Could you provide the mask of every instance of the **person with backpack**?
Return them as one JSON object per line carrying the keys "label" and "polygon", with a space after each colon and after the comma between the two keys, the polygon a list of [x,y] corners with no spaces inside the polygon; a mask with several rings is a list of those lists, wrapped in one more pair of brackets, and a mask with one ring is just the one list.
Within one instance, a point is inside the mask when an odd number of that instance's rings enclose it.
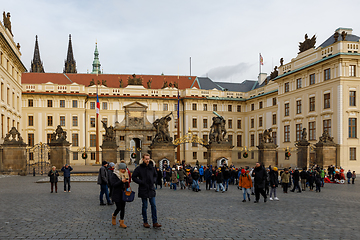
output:
{"label": "person with backpack", "polygon": [[246,193],[249,201],[251,201],[250,197],[252,185],[252,180],[249,174],[247,173],[246,173],[245,169],[241,169],[241,173],[239,179],[239,187],[242,188],[243,196],[243,201],[241,202],[246,202]]}

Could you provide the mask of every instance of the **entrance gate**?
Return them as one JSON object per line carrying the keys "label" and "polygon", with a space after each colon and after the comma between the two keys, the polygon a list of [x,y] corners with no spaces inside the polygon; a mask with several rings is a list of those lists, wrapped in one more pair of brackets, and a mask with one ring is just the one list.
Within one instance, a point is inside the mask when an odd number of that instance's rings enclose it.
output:
{"label": "entrance gate", "polygon": [[27,155],[27,172],[28,174],[32,174],[47,175],[51,168],[50,158],[49,155],[50,149],[48,145],[40,142],[39,144],[36,144],[32,147],[27,147],[26,151]]}

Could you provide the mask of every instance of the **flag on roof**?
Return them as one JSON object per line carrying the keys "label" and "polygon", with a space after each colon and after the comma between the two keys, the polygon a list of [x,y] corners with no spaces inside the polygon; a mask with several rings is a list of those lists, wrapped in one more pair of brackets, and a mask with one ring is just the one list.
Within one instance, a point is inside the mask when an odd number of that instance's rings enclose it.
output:
{"label": "flag on roof", "polygon": [[261,54],[260,55],[260,64],[263,65],[263,58]]}

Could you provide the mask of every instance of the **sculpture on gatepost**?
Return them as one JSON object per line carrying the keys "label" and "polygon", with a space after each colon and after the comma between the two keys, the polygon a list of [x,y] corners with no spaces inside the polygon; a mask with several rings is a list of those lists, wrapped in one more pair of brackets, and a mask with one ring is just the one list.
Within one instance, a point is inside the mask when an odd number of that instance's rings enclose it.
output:
{"label": "sculpture on gatepost", "polygon": [[[26,144],[23,141],[23,137],[22,139],[20,132],[14,127],[12,127],[10,131],[6,135],[4,139],[4,144]],[[11,141],[10,138],[10,137],[12,137]]]}
{"label": "sculpture on gatepost", "polygon": [[317,146],[317,147],[326,145],[327,146],[336,146],[336,143],[334,142],[334,138],[330,136],[329,132],[326,130],[325,130],[322,135],[323,136],[319,137],[319,142],[314,145]]}
{"label": "sculpture on gatepost", "polygon": [[8,12],[5,16],[5,10],[3,13],[3,19],[4,27],[8,29],[12,35],[11,25],[10,16],[10,12]]}
{"label": "sculpture on gatepost", "polygon": [[153,125],[156,130],[156,134],[154,140],[153,138],[152,144],[157,143],[171,143],[173,139],[170,136],[169,129],[169,124],[167,124],[171,121],[171,117],[169,116],[173,113],[171,113],[163,117],[155,120],[153,124]]}
{"label": "sculpture on gatepost", "polygon": [[209,137],[210,141],[209,142],[210,144],[214,142],[220,143],[226,141],[225,137],[227,132],[225,128],[226,120],[221,116],[217,114],[216,114],[217,116],[212,118],[213,122],[210,128],[210,132]]}
{"label": "sculpture on gatepost", "polygon": [[63,130],[61,126],[59,125],[58,124],[56,131],[52,133],[51,138],[50,144],[51,143],[68,143],[67,139],[66,141],[67,136],[67,132]]}
{"label": "sculpture on gatepost", "polygon": [[115,137],[114,128],[113,126],[107,127],[107,123],[103,121],[101,121],[105,130],[105,135],[103,135],[103,142],[112,141],[110,142],[115,142]]}
{"label": "sculpture on gatepost", "polygon": [[262,137],[262,143],[273,143],[273,137],[271,136],[272,130],[270,127],[269,129],[265,129],[263,134]]}

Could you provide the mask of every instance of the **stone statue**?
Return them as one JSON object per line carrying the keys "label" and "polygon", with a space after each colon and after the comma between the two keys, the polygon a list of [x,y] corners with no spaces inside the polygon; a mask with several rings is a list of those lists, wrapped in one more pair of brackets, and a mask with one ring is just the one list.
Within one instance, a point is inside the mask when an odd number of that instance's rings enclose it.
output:
{"label": "stone statue", "polygon": [[150,89],[151,89],[151,87],[152,79],[150,79],[147,83],[147,88]]}
{"label": "stone statue", "polygon": [[271,134],[272,133],[272,129],[270,127],[269,129],[265,129],[263,134],[262,139],[263,143],[273,143],[273,138]]}
{"label": "stone statue", "polygon": [[123,82],[121,78],[119,81],[119,87],[122,88],[123,88]]}
{"label": "stone statue", "polygon": [[176,81],[174,84],[174,87],[178,89],[178,83]]}
{"label": "stone statue", "polygon": [[282,57],[280,60],[280,66],[283,66],[284,61]]}
{"label": "stone statue", "polygon": [[325,130],[322,135],[323,136],[319,137],[319,142],[326,143],[334,143],[333,138],[334,137],[331,137],[327,130]]}
{"label": "stone statue", "polygon": [[107,123],[106,123],[103,121],[101,121],[105,130],[105,135],[103,135],[103,139],[104,143],[106,141],[115,141],[115,137],[114,128],[113,126],[107,127]]}
{"label": "stone statue", "polygon": [[133,73],[132,78],[128,77],[128,85],[143,85],[142,82],[142,77],[137,78],[135,73],[134,75]]}
{"label": "stone statue", "polygon": [[163,89],[168,87],[168,84],[166,80],[165,80],[163,84],[162,90]]}
{"label": "stone statue", "polygon": [[344,31],[341,33],[342,41],[345,41],[346,39],[347,33]]}
{"label": "stone statue", "polygon": [[97,85],[101,85],[101,84],[100,80],[97,80]]}
{"label": "stone statue", "polygon": [[66,141],[67,135],[67,134],[62,128],[60,125],[58,125],[56,130],[55,131],[52,135],[51,138],[51,142],[68,142]]}
{"label": "stone statue", "polygon": [[169,129],[169,124],[167,124],[171,121],[171,117],[169,116],[173,113],[171,113],[167,115],[166,116],[159,119],[156,119],[153,125],[155,127],[156,131],[157,132],[153,141],[153,143],[156,142],[161,143],[159,142],[163,142],[168,143],[173,141],[172,137],[170,137]]}
{"label": "stone statue", "polygon": [[314,47],[316,43],[316,38],[315,34],[311,39],[309,39],[307,34],[305,34],[305,38],[304,42],[300,42],[299,45],[299,53],[303,52],[309,49]]}
{"label": "stone statue", "polygon": [[7,28],[10,32],[13,36],[12,32],[11,27],[10,15],[10,12],[8,12],[5,16],[5,10],[3,13],[3,21],[5,28]]}
{"label": "stone statue", "polygon": [[16,46],[19,51],[21,47],[19,43],[17,43],[17,46]]}
{"label": "stone statue", "polygon": [[[6,135],[4,139],[4,144],[9,143],[23,143],[23,139],[18,131],[15,127],[12,127],[10,131]],[[12,140],[10,140],[10,137],[12,137]]]}
{"label": "stone statue", "polygon": [[214,142],[218,142],[219,143],[224,141],[226,134],[227,133],[225,127],[226,122],[224,118],[222,117],[217,116],[212,118],[213,122],[210,128],[210,136],[209,134],[210,143]]}
{"label": "stone statue", "polygon": [[274,70],[275,71],[271,72],[270,77],[270,79],[273,79],[277,77],[278,75],[277,65],[276,67],[275,65]]}
{"label": "stone statue", "polygon": [[306,128],[303,128],[301,135],[302,135],[301,140],[302,141],[307,141],[307,133]]}
{"label": "stone statue", "polygon": [[171,89],[173,85],[170,81],[169,86]]}
{"label": "stone statue", "polygon": [[102,84],[103,86],[107,86],[106,80],[102,80]]}
{"label": "stone statue", "polygon": [[93,78],[90,82],[89,87],[95,85],[95,82]]}
{"label": "stone statue", "polygon": [[335,32],[334,35],[334,42],[337,42],[340,34],[337,32]]}

